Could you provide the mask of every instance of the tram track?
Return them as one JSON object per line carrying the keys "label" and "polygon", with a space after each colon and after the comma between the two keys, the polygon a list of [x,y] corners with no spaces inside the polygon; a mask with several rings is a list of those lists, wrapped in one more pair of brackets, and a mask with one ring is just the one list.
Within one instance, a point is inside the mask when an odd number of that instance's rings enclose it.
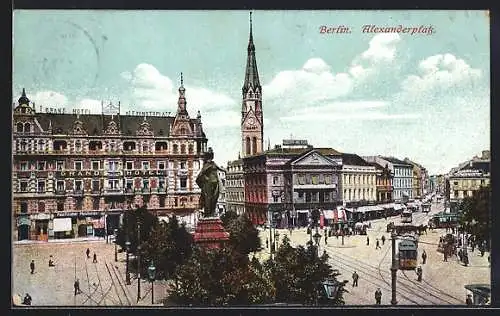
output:
{"label": "tram track", "polygon": [[[433,305],[446,303],[451,304],[449,300],[442,297],[444,295],[449,296],[442,291],[434,287],[430,290],[426,290],[427,297],[418,293],[422,292],[422,290],[419,286],[415,284],[410,280],[406,280],[402,278],[398,278],[398,294],[403,298],[418,305],[423,305],[411,298],[413,297],[417,297]],[[377,272],[380,278],[377,278],[367,273],[371,277],[383,282],[387,285],[387,289],[391,290],[391,283],[385,279],[388,275],[390,279],[390,272],[382,270],[381,266],[391,248],[388,248],[382,259],[380,261],[378,266],[376,267],[367,263],[361,262],[357,259],[348,255],[344,255],[341,257],[334,257],[337,259],[333,262],[337,262],[349,267],[350,270],[365,271],[370,271]],[[375,282],[369,282],[373,284]]]}
{"label": "tram track", "polygon": [[121,296],[119,292],[118,287],[117,287],[112,274],[110,270],[109,266],[107,262],[105,262],[105,265],[106,269],[108,272],[111,282],[111,287],[115,289],[115,292],[117,297],[119,301],[119,305],[123,306],[124,304],[121,298]]}
{"label": "tram track", "polygon": [[[121,278],[113,267],[112,266],[110,270],[113,270],[113,274],[115,277],[127,301],[127,305],[131,306],[132,304],[128,295],[126,288],[122,282]],[[116,283],[113,282],[116,288]],[[108,269],[109,271],[109,266]],[[112,279],[113,281],[113,278]]]}
{"label": "tram track", "polygon": [[[440,294],[448,297],[451,299],[455,300],[459,303],[462,303],[462,300],[459,299],[454,296],[447,293],[434,286],[427,281],[423,279],[422,278],[422,283],[424,283],[434,291],[440,293]],[[406,271],[402,271],[403,276],[409,281],[413,283],[416,287],[420,288],[420,290],[429,294],[432,294],[425,286],[415,282],[414,280],[410,279],[406,273]],[[450,304],[456,304],[456,302],[451,302],[447,300],[443,299],[442,300],[446,301]]]}

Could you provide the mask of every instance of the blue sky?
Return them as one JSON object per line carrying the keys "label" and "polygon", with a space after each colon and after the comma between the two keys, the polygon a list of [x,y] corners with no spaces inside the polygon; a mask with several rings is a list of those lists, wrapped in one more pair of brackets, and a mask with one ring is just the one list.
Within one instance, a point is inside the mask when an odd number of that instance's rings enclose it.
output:
{"label": "blue sky", "polygon": [[[310,143],[360,155],[391,155],[402,159],[407,157],[425,166],[432,173],[442,173],[490,147],[490,89],[489,20],[485,11],[253,11],[254,42],[263,95],[265,147],[280,143],[283,138],[308,139]],[[13,96],[16,101],[23,87],[37,106],[83,108],[99,114],[101,101],[121,102],[122,111],[176,111],[180,71],[184,74],[188,111],[193,118],[200,109],[206,134],[220,164],[236,158],[240,149],[241,88],[243,83],[249,30],[248,11],[111,11],[22,10],[14,12],[13,53]],[[433,34],[383,33],[363,33],[363,26],[372,24],[378,27],[433,27]],[[320,34],[322,25],[330,27],[347,26],[351,33],[339,34]]]}

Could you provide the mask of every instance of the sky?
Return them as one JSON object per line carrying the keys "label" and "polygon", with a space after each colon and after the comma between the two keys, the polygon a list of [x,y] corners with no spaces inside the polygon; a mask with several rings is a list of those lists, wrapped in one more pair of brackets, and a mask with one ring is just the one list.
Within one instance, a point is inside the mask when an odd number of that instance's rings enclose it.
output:
{"label": "sky", "polygon": [[[306,139],[312,145],[365,156],[380,155],[408,158],[426,167],[430,174],[448,173],[452,168],[490,148],[490,72],[489,19],[486,11],[360,11],[258,11],[253,11],[253,34],[263,99],[265,148],[281,143],[283,139]],[[236,159],[241,148],[240,128],[242,95],[249,33],[249,11],[199,11],[15,10],[13,21],[13,102],[17,102],[23,87],[36,106],[89,109],[93,113],[101,113],[101,101],[121,104],[121,112],[132,111],[176,112],[181,71],[184,78],[188,112],[192,118],[200,111],[209,146],[213,147],[217,163],[225,167],[228,161]],[[320,32],[332,28],[346,32]]]}

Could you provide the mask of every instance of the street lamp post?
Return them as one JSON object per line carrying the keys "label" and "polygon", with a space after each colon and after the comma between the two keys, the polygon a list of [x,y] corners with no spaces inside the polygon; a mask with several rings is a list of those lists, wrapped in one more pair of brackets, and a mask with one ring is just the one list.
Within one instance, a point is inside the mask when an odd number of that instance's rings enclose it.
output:
{"label": "street lamp post", "polygon": [[319,234],[318,229],[318,227],[316,227],[316,231],[314,235],[314,239],[317,247],[317,253],[318,257],[320,256],[319,251],[319,243],[321,238],[321,234]]}
{"label": "street lamp post", "polygon": [[140,253],[141,249],[140,242],[141,224],[139,220],[138,225],[138,236],[137,257],[137,274],[138,284],[137,297],[137,301],[138,303],[140,299],[140,295],[141,275],[141,258]]}
{"label": "street lamp post", "polygon": [[391,234],[392,254],[391,274],[391,287],[392,295],[391,304],[393,305],[397,305],[396,293],[397,275],[397,271],[398,269],[396,265],[397,264],[396,259],[396,238],[397,236],[394,230]]}
{"label": "street lamp post", "polygon": [[114,256],[115,262],[119,261],[117,259],[117,237],[118,229],[114,229],[114,237],[115,249]]}
{"label": "street lamp post", "polygon": [[130,241],[127,240],[125,243],[126,247],[126,284],[129,285],[131,284],[130,278],[129,265],[129,259],[130,245],[131,245]]}
{"label": "street lamp post", "polygon": [[148,268],[148,272],[149,278],[151,282],[151,304],[154,305],[154,283],[156,272],[156,268],[154,265],[153,260],[152,260],[149,267]]}

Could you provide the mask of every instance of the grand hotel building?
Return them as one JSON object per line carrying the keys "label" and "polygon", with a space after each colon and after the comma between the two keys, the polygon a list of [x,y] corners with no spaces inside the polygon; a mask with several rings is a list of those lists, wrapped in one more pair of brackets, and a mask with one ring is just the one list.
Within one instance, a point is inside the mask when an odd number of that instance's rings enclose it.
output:
{"label": "grand hotel building", "polygon": [[203,130],[200,112],[195,119],[189,116],[186,106],[186,98],[181,76],[176,115],[160,116],[141,116],[121,115],[118,107],[109,106],[99,114],[39,113],[29,100],[24,89],[13,114],[13,164],[12,177],[14,238],[21,240],[26,239],[46,240],[50,238],[69,238],[81,236],[111,234],[119,224],[119,215],[127,208],[144,205],[157,216],[175,214],[189,225],[195,225],[200,190],[195,183],[196,176],[201,166],[208,141]]}

